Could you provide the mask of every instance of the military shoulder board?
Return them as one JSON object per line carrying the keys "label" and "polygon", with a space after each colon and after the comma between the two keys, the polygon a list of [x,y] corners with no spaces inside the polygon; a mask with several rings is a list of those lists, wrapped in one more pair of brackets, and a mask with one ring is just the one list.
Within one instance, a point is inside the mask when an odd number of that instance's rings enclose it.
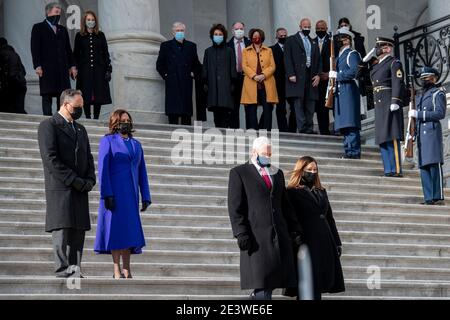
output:
{"label": "military shoulder board", "polygon": [[357,53],[359,56],[361,60],[361,56],[359,52],[355,50],[352,50],[352,52],[351,50],[347,56],[347,61],[346,61],[349,68],[350,66],[350,55],[353,53]]}
{"label": "military shoulder board", "polygon": [[433,93],[432,99],[433,107],[433,111],[437,110],[436,109],[436,99],[439,94],[442,93],[443,93],[445,97],[446,93],[446,91],[445,87],[440,87],[437,91]]}

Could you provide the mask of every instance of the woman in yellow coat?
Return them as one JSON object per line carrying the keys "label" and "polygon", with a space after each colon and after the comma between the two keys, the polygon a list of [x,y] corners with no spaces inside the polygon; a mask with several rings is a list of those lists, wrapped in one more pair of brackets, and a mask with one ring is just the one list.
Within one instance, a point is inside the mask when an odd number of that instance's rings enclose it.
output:
{"label": "woman in yellow coat", "polygon": [[[241,103],[245,105],[246,121],[247,130],[252,129],[256,130],[261,129],[271,130],[272,126],[272,122],[273,104],[278,104],[278,97],[274,75],[276,67],[272,51],[269,47],[264,46],[265,35],[263,31],[259,29],[252,29],[249,33],[249,37],[252,41],[252,45],[244,49],[242,59],[243,71],[245,75],[242,92]],[[258,105],[262,105],[264,113],[263,127],[258,129],[257,109]]]}

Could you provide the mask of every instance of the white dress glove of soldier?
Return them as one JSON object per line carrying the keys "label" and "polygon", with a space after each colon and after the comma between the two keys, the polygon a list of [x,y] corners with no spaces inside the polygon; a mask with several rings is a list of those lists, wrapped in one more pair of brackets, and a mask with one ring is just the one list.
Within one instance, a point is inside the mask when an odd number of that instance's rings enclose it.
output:
{"label": "white dress glove of soldier", "polygon": [[400,109],[400,106],[397,104],[391,104],[390,108],[391,112],[394,112]]}
{"label": "white dress glove of soldier", "polygon": [[329,71],[329,78],[334,79],[338,78],[337,77],[337,72],[335,71]]}
{"label": "white dress glove of soldier", "polygon": [[409,113],[409,118],[418,118],[418,111],[416,110],[410,110]]}

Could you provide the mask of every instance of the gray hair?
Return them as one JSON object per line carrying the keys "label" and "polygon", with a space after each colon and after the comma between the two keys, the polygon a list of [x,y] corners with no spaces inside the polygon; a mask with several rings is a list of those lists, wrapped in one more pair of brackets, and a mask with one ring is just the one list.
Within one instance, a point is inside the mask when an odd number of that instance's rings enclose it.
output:
{"label": "gray hair", "polygon": [[174,24],[173,22],[172,30],[173,32],[176,28],[181,27],[186,30],[186,25],[184,23],[180,22],[175,22]]}
{"label": "gray hair", "polygon": [[262,136],[264,137],[258,137],[258,138],[254,140],[253,145],[253,151],[258,151],[262,149],[262,148],[266,146],[270,146],[272,145],[270,139],[267,139],[269,138]]}
{"label": "gray hair", "polygon": [[80,90],[68,89],[63,91],[60,97],[60,102],[61,106],[65,104],[66,103],[71,102],[78,96],[82,96],[82,92]]}
{"label": "gray hair", "polygon": [[57,2],[52,2],[48,4],[45,7],[45,13],[48,14],[53,8],[57,8],[62,9],[62,6]]}
{"label": "gray hair", "polygon": [[233,23],[232,26],[232,30],[234,30],[237,23],[238,24],[239,22],[239,24],[243,24],[242,25],[245,29],[245,23],[244,23],[241,21],[237,21]]}

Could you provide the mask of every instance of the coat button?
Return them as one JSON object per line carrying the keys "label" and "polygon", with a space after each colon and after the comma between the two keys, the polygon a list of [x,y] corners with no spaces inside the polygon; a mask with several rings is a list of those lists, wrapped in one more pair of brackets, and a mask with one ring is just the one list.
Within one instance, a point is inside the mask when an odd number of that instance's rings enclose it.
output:
{"label": "coat button", "polygon": [[325,219],[325,215],[321,214],[323,215],[320,215],[321,220],[322,219]]}
{"label": "coat button", "polygon": [[426,131],[424,131],[424,134],[426,134]]}

